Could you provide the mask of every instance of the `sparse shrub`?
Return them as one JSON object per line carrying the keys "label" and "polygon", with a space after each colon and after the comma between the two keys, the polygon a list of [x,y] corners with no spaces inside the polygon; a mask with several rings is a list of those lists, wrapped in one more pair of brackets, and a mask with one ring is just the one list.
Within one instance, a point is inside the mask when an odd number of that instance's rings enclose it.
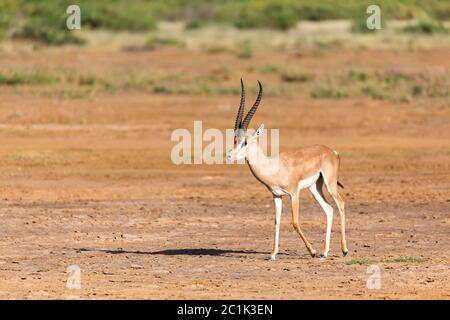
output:
{"label": "sparse shrub", "polygon": [[228,67],[224,66],[218,66],[220,67],[216,67],[213,69],[208,77],[208,79],[212,81],[219,82],[224,80],[228,80],[230,77],[230,70]]}
{"label": "sparse shrub", "polygon": [[314,88],[310,93],[311,97],[316,98],[328,98],[333,97],[333,90],[330,88],[325,88],[322,87],[318,88]]}
{"label": "sparse shrub", "polygon": [[264,21],[259,18],[258,16],[253,13],[247,12],[242,12],[236,19],[234,22],[234,26],[241,29],[258,28],[260,28],[264,26]]}
{"label": "sparse shrub", "polygon": [[[298,10],[296,10],[294,2],[286,1],[269,1],[252,1],[237,3],[231,3],[222,5],[219,10],[219,16],[225,16],[225,20],[232,20],[237,28],[243,29],[256,28],[268,28],[286,30],[296,25],[299,20]],[[235,12],[239,12],[236,18]]]}
{"label": "sparse shrub", "polygon": [[186,22],[184,28],[187,30],[196,30],[204,27],[208,25],[208,22],[206,21],[196,20],[193,20]]}
{"label": "sparse shrub", "polygon": [[418,96],[422,95],[423,91],[423,87],[419,84],[416,84],[412,86],[412,95],[414,96]]}
{"label": "sparse shrub", "polygon": [[416,256],[403,256],[405,257],[387,258],[383,258],[379,259],[373,258],[365,258],[367,257],[359,258],[355,258],[348,260],[342,261],[347,265],[364,265],[378,263],[420,263],[425,262],[429,260],[430,259],[426,257]]}
{"label": "sparse shrub", "polygon": [[401,97],[400,95],[399,102],[404,103],[410,103],[411,101],[411,97],[406,95],[402,95]]}
{"label": "sparse shrub", "polygon": [[[121,82],[118,83],[113,86],[113,89],[117,90],[121,90],[128,91],[128,90],[135,91],[154,91],[152,87],[157,86],[156,82],[152,79],[146,78],[142,78],[130,77]],[[156,91],[160,90],[160,88],[157,88]],[[160,84],[161,82],[162,81],[157,82]]]}
{"label": "sparse shrub", "polygon": [[372,264],[378,262],[380,262],[380,260],[371,258],[353,258],[353,259],[345,261],[343,262],[347,265],[359,265]]}
{"label": "sparse shrub", "polygon": [[318,47],[320,49],[329,50],[327,49],[340,48],[343,46],[343,43],[341,39],[337,39],[325,40],[318,39],[314,40],[314,45]]}
{"label": "sparse shrub", "polygon": [[187,30],[194,30],[199,29],[204,26],[204,22],[197,20],[194,20],[186,22],[184,28]]}
{"label": "sparse shrub", "polygon": [[413,76],[400,72],[387,72],[389,73],[381,74],[377,73],[376,76],[377,80],[382,81],[380,82],[385,82],[388,84],[393,85],[397,84],[401,82],[405,82],[413,80]]}
{"label": "sparse shrub", "polygon": [[311,90],[310,95],[314,98],[336,98],[336,99],[348,97],[348,93],[342,90],[334,89],[330,87],[319,87]]}
{"label": "sparse shrub", "polygon": [[[297,10],[300,20],[319,21],[328,20],[332,20],[341,19],[345,17],[345,12],[342,11],[342,8],[337,7],[334,2],[327,2],[329,3],[318,1],[313,2],[299,3]],[[349,7],[353,6],[349,3]],[[348,12],[352,10],[347,10]]]}
{"label": "sparse shrub", "polygon": [[184,47],[185,43],[175,38],[165,37],[155,36],[153,36],[148,39],[144,45],[144,48],[148,50],[153,50],[159,47],[166,46]]}
{"label": "sparse shrub", "polygon": [[308,82],[314,79],[314,75],[310,74],[289,73],[288,73],[283,73],[281,76],[281,80],[285,82]]}
{"label": "sparse shrub", "polygon": [[367,85],[369,86],[364,86],[361,90],[362,93],[367,96],[375,100],[383,100],[387,98],[385,94],[380,90],[374,87],[375,86]]}
{"label": "sparse shrub", "polygon": [[220,87],[216,89],[215,93],[219,94],[232,95],[239,95],[241,90],[239,86],[227,86],[225,87]]}
{"label": "sparse shrub", "polygon": [[449,84],[448,79],[432,79],[427,81],[427,86],[425,91],[427,96],[432,98],[439,97],[444,97],[446,98],[450,96],[450,88]]}
{"label": "sparse shrub", "polygon": [[350,70],[348,73],[348,78],[352,80],[356,80],[362,82],[363,82],[367,81],[368,77],[367,73],[363,72],[365,71],[354,70]]}
{"label": "sparse shrub", "polygon": [[279,29],[283,30],[286,30],[296,25],[299,19],[298,17],[292,9],[286,6],[286,7],[283,6],[281,7],[276,6],[272,8],[267,9],[271,11],[272,11],[272,16],[269,21],[270,21],[270,27]]}
{"label": "sparse shrub", "polygon": [[[373,33],[380,30],[376,29],[369,29],[367,26],[367,18],[368,16],[364,14],[365,15],[357,14],[352,20],[351,31],[355,33],[364,33],[362,34],[369,33]],[[381,19],[381,27],[385,29],[385,19]]]}
{"label": "sparse shrub", "polygon": [[[16,0],[18,8],[14,18],[15,28],[14,36],[39,41],[51,45],[74,44],[82,44],[86,41],[81,38],[75,32],[67,30],[66,23],[67,16],[66,9],[72,2],[68,0],[50,1],[28,0]],[[96,1],[79,0],[77,3],[82,9],[82,28],[102,28],[114,30],[124,30],[137,31],[152,30],[156,29],[156,22],[146,11],[140,10],[140,5],[130,4],[124,5],[117,1],[106,1],[102,0]],[[0,13],[0,25],[2,20]]]}
{"label": "sparse shrub", "polygon": [[429,260],[429,258],[420,256],[403,256],[405,257],[400,257],[388,259],[383,259],[383,262],[393,262],[398,263],[403,262],[416,263],[420,263],[425,262]]}
{"label": "sparse shrub", "polygon": [[100,1],[90,1],[82,4],[83,10],[83,24],[94,29],[99,28],[114,30],[143,31],[148,31],[157,29],[157,24],[155,19],[148,12],[137,9],[132,6],[127,8],[113,3],[107,3]]}
{"label": "sparse shrub", "polygon": [[10,29],[14,24],[16,16],[17,16],[18,8],[18,4],[16,1],[10,0],[3,0],[1,1],[0,2],[0,40],[1,40],[7,36]]}
{"label": "sparse shrub", "polygon": [[203,50],[209,54],[218,54],[228,52],[229,50],[226,46],[219,44],[212,44],[214,45],[210,45],[203,47]]}
{"label": "sparse shrub", "polygon": [[78,81],[79,85],[84,86],[90,86],[94,85],[98,83],[98,78],[97,78],[94,76],[81,76]]}
{"label": "sparse shrub", "polygon": [[448,31],[441,22],[429,19],[427,20],[423,20],[414,25],[404,27],[403,30],[404,32],[411,33],[425,34],[429,35],[437,33],[444,33],[448,32]]}
{"label": "sparse shrub", "polygon": [[77,36],[73,31],[69,31],[66,26],[66,19],[67,17],[65,9],[69,3],[68,1],[62,1],[55,3],[33,0],[29,0],[25,6],[25,3],[21,9],[25,11],[26,17],[18,30],[14,31],[14,36],[42,42],[51,45],[74,44],[80,45],[85,43],[85,40]]}
{"label": "sparse shrub", "polygon": [[235,53],[238,58],[244,59],[248,59],[252,57],[253,53],[253,51],[251,43],[249,40],[245,40],[238,43],[235,48]]}
{"label": "sparse shrub", "polygon": [[45,19],[37,18],[30,18],[26,23],[20,31],[15,34],[17,37],[29,39],[42,42],[48,44],[52,45],[73,44],[80,45],[85,43],[85,40],[77,36],[72,32],[67,30],[65,27],[58,28],[54,26],[49,24]]}
{"label": "sparse shrub", "polygon": [[80,76],[78,80],[78,84],[81,86],[87,86],[104,89],[105,90],[109,92],[113,92],[117,89],[115,84],[114,84],[109,81],[102,79],[92,75],[89,75],[85,76]]}
{"label": "sparse shrub", "polygon": [[269,64],[260,68],[259,71],[264,74],[275,73],[276,73],[280,70],[279,69],[276,65],[270,64]]}
{"label": "sparse shrub", "polygon": [[47,75],[38,72],[24,73],[20,72],[16,72],[11,74],[0,74],[0,85],[14,86],[23,85],[28,85],[49,84],[59,82],[60,80],[59,78]]}
{"label": "sparse shrub", "polygon": [[93,88],[80,89],[70,88],[59,89],[51,88],[52,89],[44,88],[38,88],[30,91],[32,95],[40,97],[52,98],[59,99],[88,99],[94,97],[97,92],[97,90]]}

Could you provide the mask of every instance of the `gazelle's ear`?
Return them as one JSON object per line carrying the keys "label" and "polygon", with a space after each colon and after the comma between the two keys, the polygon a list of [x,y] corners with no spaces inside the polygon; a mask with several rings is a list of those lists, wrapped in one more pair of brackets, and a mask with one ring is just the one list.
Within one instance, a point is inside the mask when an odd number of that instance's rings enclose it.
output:
{"label": "gazelle's ear", "polygon": [[255,132],[253,136],[253,137],[257,137],[262,135],[264,132],[264,124],[261,124],[260,126]]}

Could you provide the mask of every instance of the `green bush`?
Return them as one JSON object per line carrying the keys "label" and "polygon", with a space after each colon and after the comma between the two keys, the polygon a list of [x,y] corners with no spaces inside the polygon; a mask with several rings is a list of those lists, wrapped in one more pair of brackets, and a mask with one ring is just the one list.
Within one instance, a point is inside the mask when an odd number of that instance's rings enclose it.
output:
{"label": "green bush", "polygon": [[249,40],[245,40],[236,44],[235,51],[235,55],[239,58],[244,59],[248,59],[252,57],[253,55],[253,49],[250,41]]}
{"label": "green bush", "polygon": [[345,18],[345,12],[343,12],[341,7],[335,1],[334,3],[328,2],[320,2],[318,1],[314,2],[310,1],[309,3],[301,3],[300,1],[297,10],[300,20],[317,21],[340,19]]}
{"label": "green bush", "polygon": [[149,50],[153,50],[159,47],[166,46],[184,47],[185,43],[179,40],[174,38],[167,37],[151,36],[146,42],[144,46],[145,49]]}
{"label": "green bush", "polygon": [[302,74],[294,73],[290,72],[292,73],[283,73],[281,76],[281,80],[285,82],[308,82],[314,79],[314,75],[310,74]]}
{"label": "green bush", "polygon": [[419,21],[416,25],[407,26],[402,30],[405,32],[410,33],[427,34],[444,33],[448,32],[448,31],[441,22],[433,20],[422,20],[424,21]]}
{"label": "green bush", "polygon": [[[9,20],[16,21],[14,36],[24,38],[40,41],[51,45],[72,44],[82,44],[86,41],[75,34],[73,31],[68,30],[66,26],[66,20],[68,16],[66,12],[67,7],[74,1],[66,0],[42,1],[38,0],[18,0],[13,2],[19,5],[17,9],[8,15]],[[157,27],[155,19],[148,12],[143,10],[145,7],[145,2],[139,1],[128,4],[122,1],[113,0],[109,1],[101,0],[96,1],[80,0],[76,3],[81,7],[81,20],[82,28],[103,28],[113,30],[123,30],[136,31],[153,30]],[[5,20],[4,15],[0,13],[0,35],[5,27]],[[0,9],[4,6],[0,3]]]}
{"label": "green bush", "polygon": [[29,85],[46,84],[50,84],[59,82],[60,80],[59,78],[47,75],[37,72],[26,73],[20,72],[16,72],[11,74],[4,74],[0,73],[0,85],[14,86],[21,85]]}
{"label": "green bush", "polygon": [[158,27],[156,21],[149,11],[144,9],[143,2],[140,6],[139,1],[130,3],[114,1],[88,1],[84,0],[80,5],[82,13],[82,25],[90,27],[94,29],[99,28],[114,30],[143,31],[155,30]]}
{"label": "green bush", "polygon": [[345,98],[349,96],[347,92],[342,90],[336,89],[329,87],[319,87],[311,90],[310,95],[314,98],[332,98],[336,99]]}
{"label": "green bush", "polygon": [[18,5],[16,1],[10,0],[4,0],[0,1],[0,40],[1,40],[7,36],[9,30],[14,24],[15,19],[14,19],[17,15],[18,9]]}
{"label": "green bush", "polygon": [[14,33],[14,36],[40,41],[51,45],[72,44],[82,44],[86,41],[76,36],[74,32],[67,29],[66,22],[67,16],[66,9],[69,4],[69,1],[60,1],[53,5],[53,3],[33,0],[28,0],[23,6],[22,10],[24,10],[27,16],[21,28]]}
{"label": "green bush", "polygon": [[383,100],[387,99],[387,97],[384,93],[382,89],[371,85],[367,85],[369,86],[364,86],[361,90],[362,94],[367,96],[375,100]]}
{"label": "green bush", "polygon": [[53,26],[49,26],[43,19],[34,19],[34,18],[27,21],[27,23],[23,26],[22,30],[17,33],[16,32],[16,36],[43,42],[47,44],[53,45],[72,44],[84,44],[85,40],[76,36],[73,32],[63,28],[59,29]]}
{"label": "green bush", "polygon": [[187,30],[196,30],[204,27],[210,24],[206,21],[198,20],[191,20],[187,22],[186,21],[184,28]]}
{"label": "green bush", "polygon": [[[365,10],[369,4],[379,4],[382,8],[382,21],[393,18],[405,19],[409,18],[432,17],[438,21],[450,20],[450,1],[436,0],[403,0],[399,1],[385,0],[364,1],[358,0],[337,1],[333,0],[194,0],[135,0],[131,1],[115,0],[79,0],[75,3],[80,6],[82,28],[136,31],[147,31],[156,29],[158,20],[187,21],[186,29],[197,29],[212,21],[244,28],[272,28],[284,30],[294,27],[298,21],[306,20],[353,19],[352,31],[357,32],[370,32],[365,25],[367,17]],[[83,41],[65,28],[66,8],[75,2],[69,0],[0,0],[0,38],[14,34],[54,44],[71,43],[80,43]],[[429,34],[445,31],[442,24],[428,21],[405,29],[406,32]]]}
{"label": "green bush", "polygon": [[355,80],[363,82],[367,81],[368,77],[367,73],[363,72],[365,71],[354,70],[350,70],[348,73],[348,78],[351,80]]}
{"label": "green bush", "polygon": [[246,8],[245,6],[241,7],[237,16],[233,21],[233,24],[238,28],[270,28],[286,30],[296,25],[299,20],[299,18],[296,12],[292,7],[283,4],[283,2],[279,3],[271,1],[265,1],[263,5],[260,9]]}
{"label": "green bush", "polygon": [[259,72],[264,74],[277,73],[279,70],[278,66],[272,64],[268,64],[258,69]]}
{"label": "green bush", "polygon": [[[379,31],[378,29],[369,29],[367,26],[367,19],[370,15],[356,15],[352,20],[351,31],[355,33],[371,33]],[[381,21],[381,27],[384,28],[385,26],[385,18],[384,20],[382,16]]]}

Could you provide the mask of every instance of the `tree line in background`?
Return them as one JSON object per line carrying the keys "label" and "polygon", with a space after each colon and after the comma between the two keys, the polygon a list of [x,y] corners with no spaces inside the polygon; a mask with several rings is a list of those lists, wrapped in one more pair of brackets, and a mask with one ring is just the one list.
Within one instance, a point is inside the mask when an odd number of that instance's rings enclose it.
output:
{"label": "tree line in background", "polygon": [[381,7],[383,19],[416,19],[420,22],[409,31],[413,32],[430,33],[446,31],[440,21],[450,20],[450,0],[373,0],[369,1],[355,0],[338,1],[334,0],[170,0],[135,0],[131,1],[115,0],[54,0],[50,1],[34,0],[0,0],[0,39],[11,38],[22,38],[35,40],[54,45],[69,43],[82,44],[84,40],[66,29],[66,8],[73,3],[81,7],[82,28],[135,31],[157,30],[159,21],[184,21],[187,29],[196,29],[211,24],[224,24],[242,28],[268,28],[286,30],[293,27],[300,21],[316,21],[342,19],[352,19],[354,23],[353,32],[367,32],[364,24],[367,5],[376,4]]}

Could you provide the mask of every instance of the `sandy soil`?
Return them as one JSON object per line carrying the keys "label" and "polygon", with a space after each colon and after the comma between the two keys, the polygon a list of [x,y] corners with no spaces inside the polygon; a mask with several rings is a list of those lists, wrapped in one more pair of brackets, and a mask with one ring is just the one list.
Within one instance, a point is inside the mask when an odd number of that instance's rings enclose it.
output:
{"label": "sandy soil", "polygon": [[[170,133],[177,128],[192,129],[194,120],[202,120],[204,127],[230,128],[233,123],[239,96],[152,95],[141,93],[100,94],[90,99],[53,99],[24,94],[15,89],[2,88],[0,103],[0,193],[0,298],[58,298],[133,298],[140,299],[199,298],[298,299],[321,298],[450,299],[450,245],[448,236],[450,229],[450,110],[433,101],[398,104],[367,99],[319,100],[303,95],[266,98],[253,121],[254,126],[262,122],[269,128],[280,128],[282,150],[319,143],[328,145],[340,151],[342,162],[340,179],[346,187],[341,191],[346,200],[349,255],[342,258],[339,248],[339,215],[335,215],[330,256],[326,259],[311,258],[291,226],[289,200],[285,199],[278,261],[267,261],[272,244],[273,226],[273,208],[270,193],[253,178],[245,165],[172,165]],[[85,67],[88,60],[98,72],[109,68],[176,68],[197,68],[200,60],[245,67],[251,63],[225,55],[206,56],[178,51],[123,53],[94,50],[72,52],[68,49],[50,49],[35,53],[2,53],[0,67],[69,65]],[[449,53],[437,50],[425,52],[388,52],[361,51],[357,53],[334,52],[298,59],[307,70],[337,68],[352,62],[361,67],[450,70]],[[303,230],[316,249],[323,250],[325,215],[305,190],[302,194],[300,219]],[[77,264],[81,269],[81,289],[68,289],[66,268]],[[381,289],[368,289],[366,284],[370,264],[381,267]],[[258,52],[262,62],[272,59]],[[237,73],[230,76],[230,82],[240,78]],[[270,86],[270,75],[264,81]],[[254,77],[248,75],[249,86]]]}

